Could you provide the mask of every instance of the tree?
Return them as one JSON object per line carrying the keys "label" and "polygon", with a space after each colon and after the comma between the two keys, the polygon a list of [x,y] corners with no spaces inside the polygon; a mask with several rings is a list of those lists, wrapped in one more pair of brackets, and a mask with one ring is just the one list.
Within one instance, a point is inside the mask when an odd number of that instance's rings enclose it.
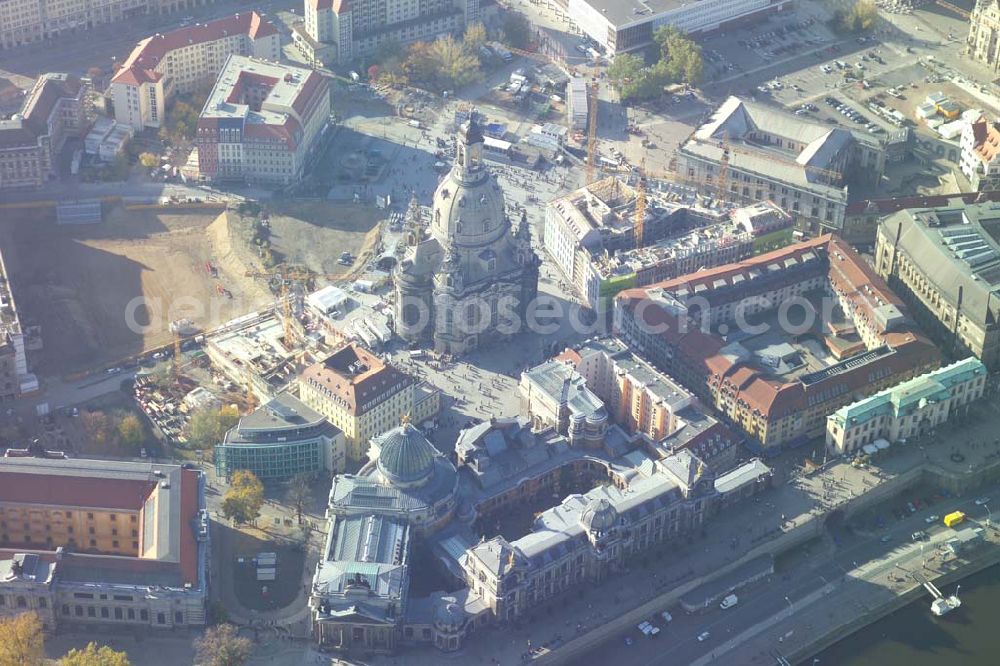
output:
{"label": "tree", "polygon": [[450,34],[442,38],[434,41],[431,46],[431,53],[437,67],[437,73],[442,84],[446,84],[450,87],[461,87],[478,79],[480,75],[480,62],[477,55],[470,51],[464,43],[456,41]]}
{"label": "tree", "polygon": [[286,493],[287,500],[295,507],[298,525],[302,525],[302,515],[305,504],[311,498],[311,483],[312,477],[308,474],[299,474],[292,478],[289,483]]}
{"label": "tree", "polygon": [[412,81],[419,81],[434,89],[460,87],[477,80],[481,77],[480,62],[474,51],[465,42],[457,41],[449,35],[430,43],[418,42],[411,45],[407,53],[407,57],[402,66],[403,74]]}
{"label": "tree", "polygon": [[44,639],[42,622],[36,613],[28,612],[5,618],[0,618],[0,666],[40,666],[45,663],[44,652]]}
{"label": "tree", "polygon": [[126,653],[115,651],[106,645],[98,646],[96,642],[91,642],[83,649],[72,649],[63,657],[59,661],[59,666],[132,666]]}
{"label": "tree", "polygon": [[158,156],[149,152],[144,152],[139,155],[139,161],[142,166],[150,169],[158,167],[160,163],[160,160]]}
{"label": "tree", "polygon": [[139,448],[145,439],[145,435],[143,425],[138,416],[133,413],[127,413],[119,422],[117,426],[117,434],[122,444],[132,450]]}
{"label": "tree", "polygon": [[834,16],[834,24],[840,30],[853,33],[868,32],[874,28],[878,18],[877,6],[873,0],[857,0],[852,8],[846,11],[838,10]]}
{"label": "tree", "polygon": [[696,84],[700,81],[704,68],[701,47],[673,26],[658,27],[654,32],[654,38],[660,47],[660,63],[664,63],[663,73],[670,79],[664,83],[674,81],[684,81],[692,85]]}
{"label": "tree", "polygon": [[84,410],[81,415],[81,425],[89,441],[96,447],[99,452],[109,450],[114,447],[114,441],[115,429],[111,419],[108,414],[102,411],[92,411]]}
{"label": "tree", "polygon": [[226,432],[234,426],[239,420],[239,412],[230,406],[220,408],[209,407],[198,410],[193,413],[188,424],[188,438],[191,448],[210,448],[221,442]]}
{"label": "tree", "polygon": [[485,27],[482,23],[471,23],[467,28],[463,36],[463,42],[469,50],[474,53],[487,42],[488,39]]}
{"label": "tree", "polygon": [[262,483],[250,470],[237,470],[232,476],[229,488],[223,498],[222,509],[224,515],[238,524],[251,523],[258,517],[264,500]]}
{"label": "tree", "polygon": [[253,650],[253,643],[247,638],[239,636],[236,627],[230,624],[221,624],[207,629],[202,636],[195,641],[196,657],[196,663],[202,666],[242,666],[250,657]]}
{"label": "tree", "polygon": [[507,12],[503,22],[502,27],[504,38],[504,42],[515,48],[521,49],[525,49],[530,45],[531,27],[526,17],[520,13],[512,12]]}

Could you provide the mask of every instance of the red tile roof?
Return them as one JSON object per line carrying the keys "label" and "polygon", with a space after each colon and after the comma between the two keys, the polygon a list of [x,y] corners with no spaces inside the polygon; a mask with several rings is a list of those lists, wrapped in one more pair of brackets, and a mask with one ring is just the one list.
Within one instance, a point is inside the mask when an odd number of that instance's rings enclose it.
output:
{"label": "red tile roof", "polygon": [[142,509],[145,500],[156,486],[155,480],[141,481],[137,480],[75,476],[32,474],[0,471],[0,502],[108,509],[115,509],[137,511]]}
{"label": "red tile roof", "polygon": [[[385,363],[362,347],[354,343],[349,343],[335,352],[325,361],[312,365],[304,371],[301,378],[302,382],[313,384],[329,391],[336,397],[344,401],[348,410],[353,414],[360,415],[385,398],[395,393],[396,386],[400,384],[407,385],[414,382],[412,377]],[[347,365],[360,362],[361,372],[352,373],[346,370]]]}
{"label": "red tile roof", "polygon": [[941,207],[949,205],[952,201],[959,200],[966,204],[981,202],[991,202],[1000,201],[1000,191],[985,191],[981,192],[927,196],[915,196],[856,201],[848,205],[846,211],[847,215],[858,215],[870,212],[882,216],[910,208],[924,208]]}
{"label": "red tile roof", "polygon": [[195,470],[181,469],[180,522],[180,538],[179,561],[184,582],[198,586],[198,544],[194,533],[196,520],[200,509],[199,504],[199,473]]}
{"label": "red tile roof", "polygon": [[196,43],[202,43],[214,41],[237,34],[245,34],[251,39],[257,39],[279,33],[274,25],[266,21],[255,12],[237,14],[206,23],[189,26],[145,39],[139,42],[124,62],[121,69],[113,78],[112,82],[136,85],[140,83],[157,81],[162,76],[154,70],[162,59],[173,50]]}
{"label": "red tile roof", "polygon": [[[646,291],[662,288],[668,290],[702,284],[710,288],[715,280],[729,278],[754,266],[759,267],[800,255],[809,250],[822,249],[829,262],[828,278],[832,287],[844,295],[861,311],[847,314],[872,319],[874,308],[885,304],[895,305],[905,315],[905,306],[861,256],[839,238],[826,234],[819,238],[796,244],[744,261],[698,272],[646,287],[625,290],[616,297],[617,305],[639,315],[646,326],[667,325],[659,337],[676,352],[675,362],[687,368],[692,374],[702,376],[713,392],[725,392],[771,421],[808,408],[810,395],[836,383],[843,386],[843,390],[832,394],[832,398],[862,392],[872,383],[871,374],[873,366],[885,370],[891,375],[901,375],[916,368],[939,362],[939,353],[934,345],[915,328],[906,323],[902,329],[881,333],[881,341],[896,352],[873,362],[847,369],[824,382],[807,385],[797,379],[784,383],[769,377],[752,365],[720,353],[724,346],[724,341],[693,326],[687,331],[676,322],[678,318],[650,300]],[[647,305],[638,312],[637,307],[641,301]]]}

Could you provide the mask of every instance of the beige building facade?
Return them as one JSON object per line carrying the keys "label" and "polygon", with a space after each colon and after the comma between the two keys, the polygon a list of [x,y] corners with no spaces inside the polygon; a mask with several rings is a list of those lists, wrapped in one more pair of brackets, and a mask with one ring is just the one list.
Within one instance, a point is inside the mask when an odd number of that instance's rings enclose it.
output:
{"label": "beige building facade", "polygon": [[7,49],[48,39],[66,38],[70,34],[81,33],[99,25],[132,20],[149,14],[166,13],[208,4],[207,0],[7,0],[0,3],[0,49]]}
{"label": "beige building facade", "polygon": [[976,358],[971,357],[943,367],[841,408],[827,418],[826,448],[832,455],[851,454],[881,439],[892,444],[914,436],[926,434],[958,413],[962,413],[969,404],[983,396],[988,373],[984,365]]}
{"label": "beige building facade", "polygon": [[996,73],[1000,68],[1000,2],[996,0],[977,0],[970,19],[970,28],[967,40],[967,52],[971,58],[991,68]]}
{"label": "beige building facade", "polygon": [[280,37],[276,28],[256,12],[246,12],[206,23],[193,25],[150,37],[139,42],[114,76],[108,91],[117,121],[139,130],[159,127],[165,118],[167,102],[176,94],[186,94],[211,85],[231,55],[244,55],[277,61],[280,57]]}
{"label": "beige building facade", "polygon": [[337,350],[325,360],[306,369],[299,380],[299,396],[303,403],[325,417],[345,434],[348,462],[363,462],[366,458],[369,440],[399,425],[405,418],[417,423],[434,416],[439,406],[439,399],[435,392],[422,391],[414,378],[385,363],[359,345],[352,343]]}

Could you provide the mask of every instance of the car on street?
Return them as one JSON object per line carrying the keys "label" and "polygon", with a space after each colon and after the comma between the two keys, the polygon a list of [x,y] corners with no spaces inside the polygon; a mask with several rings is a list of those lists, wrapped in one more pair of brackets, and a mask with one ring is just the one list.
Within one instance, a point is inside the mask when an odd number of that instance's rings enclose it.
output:
{"label": "car on street", "polygon": [[113,367],[106,369],[106,373],[110,375],[111,374],[115,374],[121,372],[122,369],[119,367]]}
{"label": "car on street", "polygon": [[922,530],[918,530],[912,533],[911,538],[914,541],[919,541],[924,540],[928,538],[928,536],[926,532]]}
{"label": "car on street", "polygon": [[666,623],[670,623],[673,619],[671,614],[667,611],[666,610],[661,613],[661,616]]}
{"label": "car on street", "polygon": [[710,632],[708,631],[704,631],[697,636],[697,640],[700,642],[704,642],[706,640],[710,637]]}
{"label": "car on street", "polygon": [[936,513],[925,518],[924,521],[927,524],[932,524],[938,521],[941,518]]}
{"label": "car on street", "polygon": [[979,498],[975,500],[975,504],[978,506],[982,506],[987,504],[991,501],[991,497],[985,496]]}
{"label": "car on street", "polygon": [[633,640],[630,636],[626,636],[624,640],[626,646],[630,646],[633,644]]}
{"label": "car on street", "polygon": [[891,541],[892,540],[892,536],[888,534],[881,536],[880,541],[882,543],[887,543]]}

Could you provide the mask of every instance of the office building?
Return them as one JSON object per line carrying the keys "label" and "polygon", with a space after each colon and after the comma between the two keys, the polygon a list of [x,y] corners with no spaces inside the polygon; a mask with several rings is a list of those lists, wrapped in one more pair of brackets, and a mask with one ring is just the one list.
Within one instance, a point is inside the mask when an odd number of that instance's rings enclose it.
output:
{"label": "office building", "polygon": [[0,461],[0,601],[0,615],[36,610],[49,630],[66,625],[97,625],[139,629],[168,629],[203,626],[206,621],[209,536],[203,477],[199,471],[174,465],[78,459],[35,450],[9,451]]}
{"label": "office building", "polygon": [[424,0],[418,3],[405,0],[304,0],[303,23],[295,25],[293,35],[296,43],[306,56],[317,62],[329,65],[344,65],[372,54],[382,45],[388,43],[408,44],[417,41],[429,41],[446,34],[459,34],[468,26],[479,20],[479,0]]}
{"label": "office building", "polygon": [[68,137],[83,138],[94,119],[91,81],[73,75],[48,73],[40,76],[25,97],[21,111],[7,120],[0,120],[0,190],[39,186],[56,176],[59,158]]}
{"label": "office building", "polygon": [[280,36],[277,28],[256,12],[246,12],[201,24],[192,25],[149,37],[139,42],[112,78],[108,93],[113,105],[116,121],[138,130],[160,127],[166,118],[166,106],[174,95],[191,93],[210,86],[231,55],[241,55],[276,61],[280,59]]}
{"label": "office building", "polygon": [[885,168],[886,152],[882,141],[865,132],[830,125],[782,111],[763,104],[730,96],[677,150],[678,173],[681,177],[714,189],[724,189],[730,200],[751,203],[769,200],[798,219],[799,224],[811,230],[839,230],[843,226],[850,182],[874,185],[880,181]]}
{"label": "office building", "polygon": [[285,186],[298,182],[316,157],[330,118],[330,97],[328,80],[319,72],[233,54],[225,63],[199,117],[195,141],[201,178],[211,181],[238,181],[265,186]]}
{"label": "office building", "polygon": [[342,432],[323,417],[287,392],[283,392],[241,419],[225,436],[222,443],[214,447],[214,461],[217,475],[229,479],[235,470],[249,470],[263,481],[286,481],[298,475],[339,474],[346,470],[346,443]]}
{"label": "office building", "polygon": [[639,49],[652,43],[655,28],[665,25],[673,26],[686,34],[734,29],[739,25],[762,19],[768,14],[780,11],[791,5],[790,0],[703,0],[696,2],[681,0],[551,0],[588,36],[601,46],[607,55]]}
{"label": "office building", "polygon": [[937,426],[958,414],[966,414],[968,405],[982,397],[986,387],[987,369],[978,359],[970,357],[879,392],[869,397],[842,407],[827,417],[826,446],[828,452],[833,455],[852,454],[880,440],[893,444],[911,437],[930,434]]}

